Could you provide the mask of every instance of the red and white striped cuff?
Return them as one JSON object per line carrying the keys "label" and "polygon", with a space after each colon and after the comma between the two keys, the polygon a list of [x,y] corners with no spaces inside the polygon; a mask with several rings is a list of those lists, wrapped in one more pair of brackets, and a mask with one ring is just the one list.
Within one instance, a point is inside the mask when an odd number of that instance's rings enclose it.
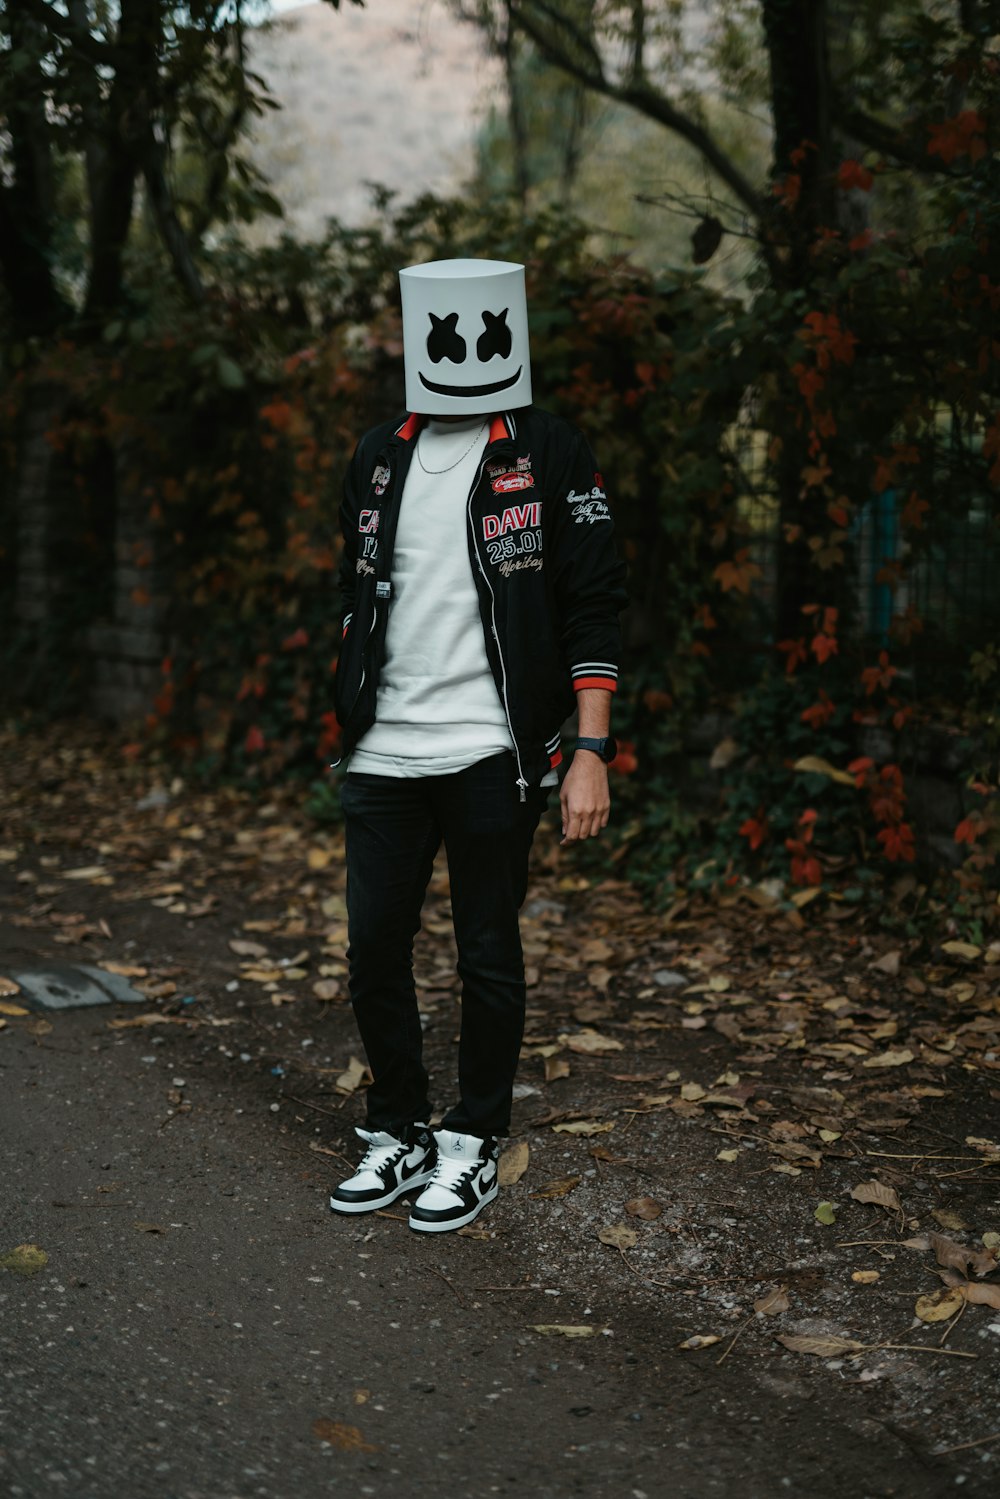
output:
{"label": "red and white striped cuff", "polygon": [[586,688],[599,688],[608,690],[613,693],[617,690],[618,670],[615,663],[589,661],[574,665],[571,672],[574,690],[579,691]]}

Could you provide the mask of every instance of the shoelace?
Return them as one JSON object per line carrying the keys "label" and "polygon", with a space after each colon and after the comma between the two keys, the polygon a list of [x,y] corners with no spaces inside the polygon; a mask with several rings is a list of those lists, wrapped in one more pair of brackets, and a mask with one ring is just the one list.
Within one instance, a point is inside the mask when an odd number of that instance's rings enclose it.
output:
{"label": "shoelace", "polygon": [[379,1144],[373,1141],[368,1146],[364,1156],[357,1169],[359,1173],[369,1169],[377,1172],[390,1161],[394,1164],[405,1156],[411,1148],[402,1143],[398,1146],[394,1147]]}
{"label": "shoelace", "polygon": [[471,1179],[480,1168],[485,1164],[482,1160],[478,1159],[470,1163],[462,1163],[449,1160],[439,1156],[435,1169],[432,1185],[437,1185],[449,1190],[453,1190],[461,1185],[464,1179]]}

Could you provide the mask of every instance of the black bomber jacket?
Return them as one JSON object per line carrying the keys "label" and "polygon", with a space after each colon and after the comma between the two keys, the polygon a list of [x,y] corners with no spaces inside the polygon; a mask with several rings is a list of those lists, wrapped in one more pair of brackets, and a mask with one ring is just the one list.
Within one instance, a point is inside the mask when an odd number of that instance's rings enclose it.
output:
{"label": "black bomber jacket", "polygon": [[[574,708],[574,691],[591,686],[616,690],[621,644],[618,614],[626,606],[625,567],[617,553],[604,484],[585,438],[567,421],[531,406],[492,417],[488,442],[466,504],[467,543],[484,631],[486,652],[514,744],[519,795],[561,761],[560,728]],[[340,515],[344,544],[339,573],[342,643],[335,681],[335,711],[342,730],[339,765],[375,721],[377,689],[393,592],[392,557],[400,500],[423,417],[412,414],[372,429],[359,442],[346,475]]]}

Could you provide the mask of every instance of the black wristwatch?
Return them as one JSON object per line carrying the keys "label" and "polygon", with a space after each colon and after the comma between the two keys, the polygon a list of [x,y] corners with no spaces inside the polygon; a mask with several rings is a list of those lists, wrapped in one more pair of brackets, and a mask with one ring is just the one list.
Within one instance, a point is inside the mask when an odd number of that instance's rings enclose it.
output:
{"label": "black wristwatch", "polygon": [[593,751],[599,755],[605,764],[610,764],[616,757],[618,753],[618,747],[616,739],[611,735],[601,738],[581,737],[577,739],[576,748]]}

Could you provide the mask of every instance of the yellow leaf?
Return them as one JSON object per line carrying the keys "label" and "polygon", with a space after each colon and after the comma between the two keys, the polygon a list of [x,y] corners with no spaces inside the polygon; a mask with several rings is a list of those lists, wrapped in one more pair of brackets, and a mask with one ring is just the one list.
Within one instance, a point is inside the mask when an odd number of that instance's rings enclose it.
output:
{"label": "yellow leaf", "polygon": [[913,1052],[907,1048],[890,1050],[882,1054],[866,1058],[861,1065],[865,1068],[871,1069],[906,1065],[914,1060]]}
{"label": "yellow leaf", "polygon": [[852,1273],[852,1281],[861,1284],[872,1284],[878,1281],[880,1277],[880,1271],[872,1269],[870,1270],[857,1270]]}
{"label": "yellow leaf", "polygon": [[638,1241],[638,1236],[635,1231],[623,1225],[610,1225],[599,1230],[597,1236],[601,1243],[623,1250],[633,1247]]}
{"label": "yellow leaf", "polygon": [[29,1012],[26,1008],[6,1001],[0,1001],[0,1014],[9,1016],[18,1017],[27,1015]]}
{"label": "yellow leaf", "polygon": [[539,1324],[535,1325],[529,1325],[529,1329],[544,1335],[560,1335],[569,1338],[583,1338],[593,1336],[596,1329],[592,1326],[585,1325],[546,1324]]}
{"label": "yellow leaf", "polygon": [[107,1022],[108,1027],[116,1030],[148,1027],[163,1024],[191,1024],[186,1018],[178,1016],[169,1016],[151,1012],[132,1017],[111,1020]]}
{"label": "yellow leaf", "polygon": [[706,1096],[706,1090],[700,1085],[695,1082],[689,1082],[682,1085],[680,1092],[681,1098],[688,1101],[698,1101]]}
{"label": "yellow leaf", "polygon": [[119,962],[111,960],[101,960],[98,966],[113,974],[126,977],[148,977],[148,969],[143,966]]}
{"label": "yellow leaf", "polygon": [[338,981],[331,979],[322,979],[312,984],[312,991],[318,1000],[333,1001],[341,997],[341,986]]}
{"label": "yellow leaf", "polygon": [[500,1187],[509,1187],[516,1183],[526,1172],[529,1162],[529,1144],[524,1141],[519,1141],[508,1147],[500,1158],[498,1173],[498,1179]]}
{"label": "yellow leaf", "polygon": [[376,1453],[378,1448],[364,1441],[359,1428],[337,1421],[321,1418],[313,1422],[312,1434],[318,1439],[341,1451],[365,1453]]}
{"label": "yellow leaf", "polygon": [[784,1334],[778,1336],[778,1341],[790,1350],[828,1358],[864,1351],[865,1345],[855,1340],[836,1336]]}
{"label": "yellow leaf", "polygon": [[50,1258],[38,1244],[20,1244],[12,1250],[0,1256],[0,1268],[24,1276],[34,1275],[44,1268]]}
{"label": "yellow leaf", "polygon": [[962,1292],[958,1287],[946,1287],[927,1295],[919,1297],[915,1305],[915,1312],[918,1318],[928,1324],[947,1320],[960,1310],[964,1300]]}
{"label": "yellow leaf", "polygon": [[551,1200],[565,1196],[582,1181],[580,1175],[576,1175],[555,1180],[528,1194],[534,1199]]}
{"label": "yellow leaf", "polygon": [[796,771],[823,775],[840,784],[855,786],[855,777],[847,771],[838,769],[825,759],[814,755],[807,755],[796,761],[793,767]]}
{"label": "yellow leaf", "polygon": [[975,945],[959,940],[950,940],[940,944],[943,952],[970,960],[978,958],[982,955],[982,949]]}
{"label": "yellow leaf", "polygon": [[559,1039],[572,1051],[582,1054],[600,1054],[606,1052],[624,1050],[623,1043],[616,1039],[603,1036],[589,1027],[585,1028],[575,1035],[561,1035]]}
{"label": "yellow leaf", "polygon": [[307,859],[308,868],[312,870],[321,870],[327,867],[333,856],[332,851],[316,847],[312,847],[308,850]]}
{"label": "yellow leaf", "polygon": [[720,1335],[693,1335],[676,1345],[681,1350],[697,1350],[711,1346],[721,1341]]}
{"label": "yellow leaf", "polygon": [[335,1086],[340,1091],[346,1094],[351,1094],[365,1084],[371,1082],[371,1074],[366,1065],[356,1057],[352,1055],[347,1069],[337,1077]]}

